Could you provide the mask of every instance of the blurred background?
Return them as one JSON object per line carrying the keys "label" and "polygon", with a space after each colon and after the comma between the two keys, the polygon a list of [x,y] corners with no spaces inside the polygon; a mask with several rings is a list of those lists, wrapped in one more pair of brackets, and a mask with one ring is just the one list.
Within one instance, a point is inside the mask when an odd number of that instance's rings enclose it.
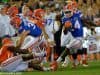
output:
{"label": "blurred background", "polygon": [[[31,8],[34,10],[34,9],[41,8],[45,9],[49,7],[51,11],[59,11],[64,7],[62,6],[66,5],[66,1],[71,1],[69,0],[0,0],[0,6],[7,3],[7,4],[12,5],[17,5],[15,6],[19,7],[19,9],[25,4],[26,4]],[[78,7],[82,12],[87,19],[88,17],[88,20],[94,21],[92,20],[100,19],[99,16],[100,18],[100,0],[75,0],[77,1],[79,6]],[[99,22],[98,26],[100,24]]]}

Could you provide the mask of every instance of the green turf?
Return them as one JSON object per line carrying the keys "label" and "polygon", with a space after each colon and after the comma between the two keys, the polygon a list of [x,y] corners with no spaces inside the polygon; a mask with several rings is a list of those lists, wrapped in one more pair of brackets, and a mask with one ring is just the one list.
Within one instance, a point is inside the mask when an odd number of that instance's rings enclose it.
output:
{"label": "green turf", "polygon": [[23,72],[11,73],[7,73],[1,72],[0,75],[100,75],[100,61],[92,61],[94,62],[89,62],[89,66],[87,68],[80,66],[75,69],[73,69],[69,66],[66,68],[62,68],[60,67],[57,71],[53,72],[41,72],[37,71],[31,72]]}

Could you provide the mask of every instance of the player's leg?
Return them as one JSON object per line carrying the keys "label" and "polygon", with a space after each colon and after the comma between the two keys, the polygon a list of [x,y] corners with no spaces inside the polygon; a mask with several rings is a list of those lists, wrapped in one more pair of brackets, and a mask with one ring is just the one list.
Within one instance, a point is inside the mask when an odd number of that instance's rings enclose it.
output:
{"label": "player's leg", "polygon": [[68,56],[66,56],[62,65],[62,67],[67,67],[70,61],[70,57]]}
{"label": "player's leg", "polygon": [[28,63],[28,67],[31,68],[35,69],[36,70],[43,71],[47,71],[51,70],[51,68],[43,66],[40,65],[40,62],[42,61],[36,60],[32,60]]}
{"label": "player's leg", "polygon": [[27,71],[28,67],[28,62],[21,61],[16,67],[13,71],[14,72]]}
{"label": "player's leg", "polygon": [[49,44],[47,44],[46,47],[47,57],[46,55],[46,59],[48,62],[50,57],[51,51],[51,49]]}
{"label": "player's leg", "polygon": [[22,56],[14,56],[16,57],[12,57],[1,63],[1,67],[0,65],[2,71],[13,72],[19,64],[20,63],[23,61],[21,57]]}
{"label": "player's leg", "polygon": [[78,54],[78,52],[81,53],[82,44],[82,40],[80,39],[74,38],[70,43],[69,45],[71,49],[72,47],[71,51],[70,49],[72,55],[73,61],[73,67],[76,67],[79,63],[79,62],[77,58]]}
{"label": "player's leg", "polygon": [[83,50],[79,49],[78,48],[77,54],[78,52],[77,58],[80,64],[82,64],[82,58]]}
{"label": "player's leg", "polygon": [[58,59],[50,64],[52,70],[57,70],[58,66],[58,65],[62,60],[63,59],[68,55],[70,54],[69,49],[65,49],[58,58]]}
{"label": "player's leg", "polygon": [[[61,62],[63,58],[64,60],[66,56],[70,54],[70,48],[71,44],[69,43],[71,39],[68,38],[71,38],[70,35],[71,37],[70,32],[68,32],[65,28],[64,30],[64,26],[62,31],[61,38],[61,46],[64,47],[65,47],[65,49],[57,60],[57,62]],[[66,32],[65,33],[65,31],[66,31]],[[69,42],[68,43],[68,41],[69,41]],[[70,46],[67,46],[68,45]],[[67,62],[66,61],[66,63],[67,63]]]}
{"label": "player's leg", "polygon": [[73,59],[72,64],[72,68],[74,68],[78,65],[77,54],[78,53],[73,53],[72,56]]}
{"label": "player's leg", "polygon": [[66,49],[64,50],[56,61],[59,63],[68,55],[70,54],[70,52],[68,48],[64,48]]}
{"label": "player's leg", "polygon": [[30,59],[40,58],[40,59],[45,56],[45,53],[43,52],[39,53],[36,53],[24,54],[22,56],[23,61],[32,60]]}
{"label": "player's leg", "polygon": [[82,60],[82,64],[85,68],[86,67],[88,66],[87,59],[87,48],[83,48],[82,51],[83,51]]}
{"label": "player's leg", "polygon": [[34,56],[31,52],[31,54],[23,54],[22,57],[23,61],[26,61],[34,58]]}
{"label": "player's leg", "polygon": [[83,45],[81,57],[83,58],[81,58],[82,60],[81,65],[82,63],[82,65],[87,67],[88,65],[87,61],[88,57],[87,53],[88,51],[87,52],[88,48],[88,41],[87,40],[83,40]]}
{"label": "player's leg", "polygon": [[36,44],[37,42],[38,44],[39,37],[37,38],[31,36],[27,36],[24,41],[21,47],[21,49],[26,49]]}

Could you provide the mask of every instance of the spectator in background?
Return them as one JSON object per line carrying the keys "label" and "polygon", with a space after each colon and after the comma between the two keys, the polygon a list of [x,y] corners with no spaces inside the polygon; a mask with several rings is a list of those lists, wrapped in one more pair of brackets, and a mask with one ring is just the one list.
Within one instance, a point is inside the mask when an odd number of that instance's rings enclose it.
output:
{"label": "spectator in background", "polygon": [[39,7],[43,9],[44,9],[45,6],[44,5],[43,1],[41,0],[39,2]]}
{"label": "spectator in background", "polygon": [[94,18],[93,13],[93,9],[91,5],[87,10],[87,19],[91,21],[93,21],[93,16]]}
{"label": "spectator in background", "polygon": [[35,1],[32,6],[33,9],[38,9],[39,7],[39,1]]}
{"label": "spectator in background", "polygon": [[53,6],[51,7],[51,11],[52,19],[56,20],[55,19],[56,15],[55,7]]}
{"label": "spectator in background", "polygon": [[94,24],[96,24],[96,26],[100,26],[100,18],[99,17],[95,17],[94,20]]}
{"label": "spectator in background", "polygon": [[45,19],[52,19],[51,11],[49,7],[46,7],[45,10],[46,10]]}
{"label": "spectator in background", "polygon": [[21,2],[21,4],[19,8],[19,13],[22,13],[22,7],[26,4],[23,2]]}

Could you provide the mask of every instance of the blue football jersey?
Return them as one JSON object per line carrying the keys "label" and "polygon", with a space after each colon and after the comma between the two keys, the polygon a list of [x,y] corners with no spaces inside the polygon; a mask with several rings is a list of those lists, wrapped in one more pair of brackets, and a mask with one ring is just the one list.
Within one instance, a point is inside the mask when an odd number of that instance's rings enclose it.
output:
{"label": "blue football jersey", "polygon": [[63,25],[66,21],[70,21],[70,18],[64,17],[63,17],[61,22],[62,22]]}
{"label": "blue football jersey", "polygon": [[79,14],[73,14],[73,15],[70,20],[71,20],[72,26],[72,28],[71,32],[74,37],[83,37],[83,25],[80,17]]}
{"label": "blue football jersey", "polygon": [[32,23],[27,20],[24,19],[24,21],[23,19],[19,29],[19,33],[23,32],[25,30],[26,31],[30,31],[29,35],[36,37],[40,36],[42,32],[42,30],[36,25]]}
{"label": "blue football jersey", "polygon": [[80,19],[83,15],[83,14],[80,10],[77,10],[76,13],[73,14],[78,14],[76,15],[80,17]]}
{"label": "blue football jersey", "polygon": [[70,30],[74,38],[75,37],[83,37],[83,25],[79,14],[78,13],[76,14],[77,13],[73,14],[73,16],[69,18],[66,17],[62,19],[62,24],[63,24],[67,21],[71,21],[72,25],[72,29]]}

